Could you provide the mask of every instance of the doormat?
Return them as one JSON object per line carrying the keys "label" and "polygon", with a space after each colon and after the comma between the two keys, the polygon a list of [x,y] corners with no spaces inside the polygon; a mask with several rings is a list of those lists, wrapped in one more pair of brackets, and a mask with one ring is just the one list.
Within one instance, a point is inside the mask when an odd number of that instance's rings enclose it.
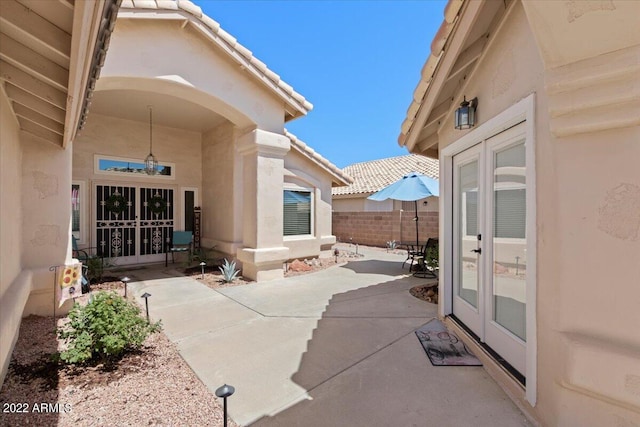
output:
{"label": "doormat", "polygon": [[435,366],[482,366],[482,364],[455,334],[449,331],[441,321],[435,319],[416,330],[415,333],[418,338],[431,362]]}

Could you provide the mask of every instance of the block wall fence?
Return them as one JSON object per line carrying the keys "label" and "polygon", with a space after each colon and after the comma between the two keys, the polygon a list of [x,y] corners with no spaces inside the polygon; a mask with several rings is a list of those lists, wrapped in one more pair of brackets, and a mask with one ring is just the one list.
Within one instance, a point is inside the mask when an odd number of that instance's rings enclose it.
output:
{"label": "block wall fence", "polygon": [[[415,230],[414,213],[396,210],[388,212],[332,212],[332,234],[336,237],[338,242],[349,242],[371,246],[386,247],[388,241],[394,240],[398,243],[403,242],[415,242],[416,235]],[[422,243],[431,237],[438,238],[438,212],[419,212],[419,238]]]}

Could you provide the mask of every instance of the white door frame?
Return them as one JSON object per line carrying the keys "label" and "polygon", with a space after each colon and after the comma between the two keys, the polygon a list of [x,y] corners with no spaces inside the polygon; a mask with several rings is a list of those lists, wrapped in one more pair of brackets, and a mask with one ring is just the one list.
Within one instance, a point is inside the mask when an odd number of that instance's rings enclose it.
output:
{"label": "white door frame", "polygon": [[526,171],[527,193],[526,191],[527,217],[526,231],[527,235],[526,324],[526,399],[534,407],[536,403],[537,387],[537,337],[536,314],[536,237],[536,214],[535,139],[535,94],[532,93],[506,110],[492,118],[441,150],[439,158],[441,167],[440,184],[440,213],[441,223],[439,240],[440,244],[441,287],[440,291],[444,298],[439,307],[439,316],[445,316],[452,313],[453,285],[453,216],[452,212],[453,202],[453,156],[492,136],[497,134],[521,122],[525,122]]}

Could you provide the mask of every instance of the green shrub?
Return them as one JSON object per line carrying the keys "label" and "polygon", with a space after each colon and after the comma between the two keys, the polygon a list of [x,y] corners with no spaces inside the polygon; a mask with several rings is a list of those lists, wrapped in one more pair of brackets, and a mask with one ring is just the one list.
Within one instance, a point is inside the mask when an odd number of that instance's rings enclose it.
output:
{"label": "green shrub", "polygon": [[93,360],[100,360],[104,361],[121,357],[127,352],[139,348],[150,334],[161,329],[160,323],[150,324],[140,316],[139,308],[119,295],[109,292],[97,292],[86,306],[75,304],[69,313],[70,322],[58,331],[59,337],[68,341],[68,349],[60,354],[60,358],[67,363],[74,364],[87,362]]}
{"label": "green shrub", "polygon": [[425,263],[429,269],[433,271],[439,267],[439,246],[435,246],[427,248],[425,254]]}

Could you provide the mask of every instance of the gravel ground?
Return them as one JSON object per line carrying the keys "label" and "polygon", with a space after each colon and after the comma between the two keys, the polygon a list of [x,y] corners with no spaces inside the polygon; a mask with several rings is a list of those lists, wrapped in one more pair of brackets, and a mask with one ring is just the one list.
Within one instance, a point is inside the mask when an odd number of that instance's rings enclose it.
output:
{"label": "gravel ground", "polygon": [[[0,393],[0,425],[5,426],[223,426],[221,403],[199,380],[179,354],[175,346],[161,333],[151,334],[141,350],[126,356],[115,364],[73,368],[62,366],[52,360],[51,356],[63,346],[56,336],[54,327],[62,325],[66,318],[30,316],[23,320],[8,372]],[[105,288],[117,286],[122,294],[121,282],[110,282],[99,286]]]}

